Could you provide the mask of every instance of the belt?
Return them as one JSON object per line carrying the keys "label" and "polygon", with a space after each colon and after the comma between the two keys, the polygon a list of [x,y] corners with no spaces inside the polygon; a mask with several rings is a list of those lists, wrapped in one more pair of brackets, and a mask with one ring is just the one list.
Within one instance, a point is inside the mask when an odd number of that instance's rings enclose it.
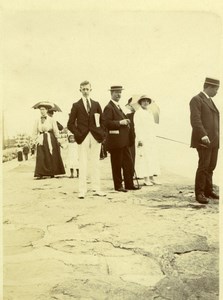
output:
{"label": "belt", "polygon": [[49,148],[50,153],[52,154],[52,145],[50,133],[51,132],[53,131],[47,131],[45,132],[40,132],[40,134],[37,140],[37,144],[42,145],[43,145],[43,135],[44,133],[47,134],[47,137]]}

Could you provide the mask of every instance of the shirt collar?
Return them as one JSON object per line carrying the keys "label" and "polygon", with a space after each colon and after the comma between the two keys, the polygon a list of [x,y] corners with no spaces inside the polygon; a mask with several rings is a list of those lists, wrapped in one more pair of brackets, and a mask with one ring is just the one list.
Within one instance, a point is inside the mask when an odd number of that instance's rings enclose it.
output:
{"label": "shirt collar", "polygon": [[209,100],[210,98],[203,90],[202,92]]}
{"label": "shirt collar", "polygon": [[119,103],[111,99],[112,102],[118,107],[120,107]]}
{"label": "shirt collar", "polygon": [[88,98],[82,97],[83,102],[85,103],[87,99],[90,103],[90,98]]}

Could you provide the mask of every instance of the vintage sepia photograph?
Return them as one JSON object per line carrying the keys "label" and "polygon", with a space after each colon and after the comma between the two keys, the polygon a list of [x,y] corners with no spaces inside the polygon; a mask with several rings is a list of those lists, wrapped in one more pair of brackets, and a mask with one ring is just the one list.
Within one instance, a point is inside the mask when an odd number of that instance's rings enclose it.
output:
{"label": "vintage sepia photograph", "polygon": [[220,288],[220,226],[220,190],[222,163],[220,151],[220,116],[222,109],[222,20],[218,2],[188,1],[180,5],[173,1],[160,5],[154,1],[112,1],[71,1],[39,2],[22,0],[11,3],[2,2],[1,13],[1,96],[2,210],[1,214],[2,234],[2,274],[2,300],[219,300],[223,298]]}

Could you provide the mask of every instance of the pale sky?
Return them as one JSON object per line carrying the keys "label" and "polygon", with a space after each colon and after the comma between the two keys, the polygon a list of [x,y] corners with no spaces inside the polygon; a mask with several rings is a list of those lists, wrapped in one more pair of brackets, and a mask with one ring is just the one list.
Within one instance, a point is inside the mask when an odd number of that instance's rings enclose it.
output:
{"label": "pale sky", "polygon": [[[100,102],[103,108],[111,98],[108,90],[111,85],[123,85],[124,89],[121,101],[123,106],[133,94],[147,94],[157,102],[161,110],[160,135],[190,143],[191,128],[189,122],[189,102],[191,98],[202,90],[203,82],[206,76],[220,78],[220,43],[221,27],[220,18],[215,14],[204,12],[185,12],[119,11],[102,11],[72,10],[10,11],[3,14],[2,30],[3,34],[3,53],[2,57],[3,77],[2,93],[6,135],[11,136],[17,133],[24,132],[31,133],[35,118],[39,116],[39,111],[31,109],[34,104],[42,100],[46,100],[54,102],[60,106],[63,112],[55,115],[56,119],[66,126],[68,116],[73,102],[80,99],[79,84],[84,80],[89,80],[92,84],[92,98]],[[214,100],[218,107],[222,96],[222,88]]]}

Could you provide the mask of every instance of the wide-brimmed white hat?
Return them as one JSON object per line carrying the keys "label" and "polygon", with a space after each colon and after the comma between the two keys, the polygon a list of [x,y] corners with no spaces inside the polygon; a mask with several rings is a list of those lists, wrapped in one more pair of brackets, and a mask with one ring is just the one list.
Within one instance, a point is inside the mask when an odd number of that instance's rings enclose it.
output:
{"label": "wide-brimmed white hat", "polygon": [[154,122],[158,124],[159,122],[160,109],[158,105],[156,104],[154,100],[152,100],[149,96],[145,95],[135,95],[132,97],[132,101],[129,103],[136,111],[140,106],[139,102],[144,99],[149,99],[147,100],[151,101],[148,107],[148,109],[150,109],[153,114],[154,120]]}

